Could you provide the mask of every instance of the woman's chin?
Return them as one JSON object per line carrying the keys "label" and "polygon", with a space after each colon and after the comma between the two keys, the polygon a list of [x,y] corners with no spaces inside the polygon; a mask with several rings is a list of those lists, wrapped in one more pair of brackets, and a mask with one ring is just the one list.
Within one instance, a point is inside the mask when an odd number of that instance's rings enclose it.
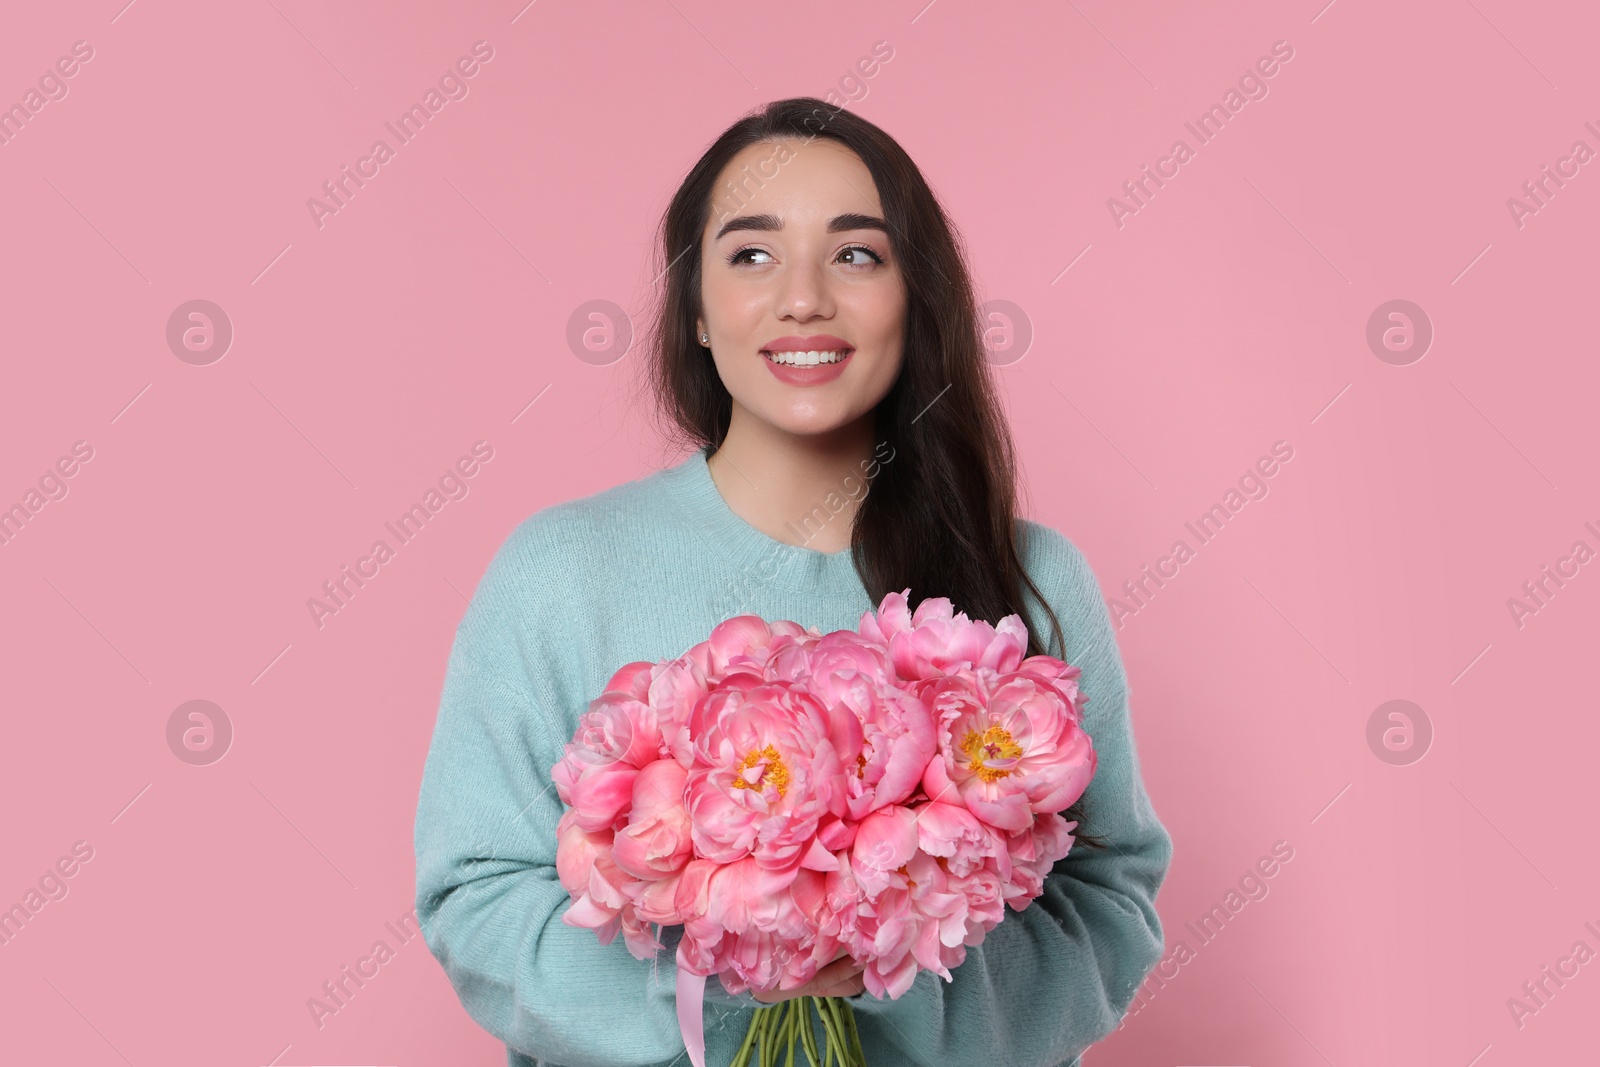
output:
{"label": "woman's chin", "polygon": [[820,438],[844,429],[850,425],[853,419],[842,415],[835,417],[816,416],[808,413],[803,416],[792,416],[773,420],[769,423],[775,429],[794,437]]}

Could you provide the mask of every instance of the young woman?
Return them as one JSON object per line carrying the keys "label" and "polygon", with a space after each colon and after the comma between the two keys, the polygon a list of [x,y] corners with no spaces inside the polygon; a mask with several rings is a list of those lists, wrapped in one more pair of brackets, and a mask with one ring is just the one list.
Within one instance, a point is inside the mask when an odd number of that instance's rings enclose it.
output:
{"label": "young woman", "polygon": [[1155,901],[1172,849],[1142,784],[1127,705],[1127,681],[1098,584],[1081,554],[1060,532],[1017,516],[1013,450],[988,372],[968,272],[951,226],[916,166],[894,140],[868,121],[809,97],[775,102],[734,124],[705,153],[681,185],[663,220],[659,250],[666,286],[654,327],[650,380],[675,435],[693,449],[677,464],[586,498],[546,507],[520,524],[493,557],[455,636],[417,812],[418,911],[427,940],[472,1017],[508,1046],[509,1064],[611,1067],[687,1064],[673,997],[678,926],[659,931],[665,948],[651,964],[560,919],[571,900],[557,879],[555,826],[564,808],[548,777],[589,702],[623,663],[676,657],[736,613],[850,629],[889,592],[910,588],[911,604],[939,595],[976,620],[1020,614],[1031,628],[1030,654],[1048,652],[1078,666],[1099,771],[1074,810],[1079,839],[1025,911],[1011,911],[945,980],[925,970],[898,999],[864,996],[860,968],[841,958],[797,990],[730,997],[715,979],[706,984],[706,1064],[727,1065],[744,1036],[754,1008],[798,995],[852,996],[867,1061],[875,1067],[1076,1064],[1082,1050],[1112,1030],[1163,947]]}

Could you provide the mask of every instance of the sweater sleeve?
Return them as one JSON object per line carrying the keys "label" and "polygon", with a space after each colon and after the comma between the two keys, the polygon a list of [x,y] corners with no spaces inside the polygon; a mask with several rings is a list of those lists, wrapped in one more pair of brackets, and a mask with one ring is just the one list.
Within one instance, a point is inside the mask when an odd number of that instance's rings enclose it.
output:
{"label": "sweater sleeve", "polygon": [[1068,662],[1081,668],[1080,690],[1087,695],[1084,724],[1098,751],[1097,771],[1082,800],[1084,829],[1108,843],[1102,851],[1077,844],[1045,877],[1042,893],[1018,913],[1007,906],[1005,917],[952,973],[948,983],[932,971],[922,971],[901,998],[880,1000],[870,995],[854,1000],[859,1025],[921,1065],[952,1065],[982,1062],[1014,1067],[1047,1067],[1074,1062],[1084,1050],[1116,1028],[1137,987],[1162,954],[1163,933],[1154,902],[1171,860],[1172,841],[1155,814],[1141,778],[1129,715],[1127,679],[1098,583],[1079,550],[1059,532],[1037,525],[1034,533],[1044,539],[1047,563],[1032,575],[1062,622]]}
{"label": "sweater sleeve", "polygon": [[[671,1062],[685,1051],[675,1008],[675,964],[670,952],[644,962],[630,955],[621,934],[604,946],[593,931],[560,921],[572,901],[557,877],[555,826],[565,808],[548,774],[570,739],[560,705],[582,640],[561,613],[558,576],[528,542],[537,540],[525,523],[493,558],[460,623],[449,657],[436,724],[423,772],[415,826],[417,873],[416,907],[426,942],[446,972],[466,1011],[507,1047],[538,1060],[576,1067],[640,1067]],[[707,985],[707,1007],[739,1005],[712,982]]]}

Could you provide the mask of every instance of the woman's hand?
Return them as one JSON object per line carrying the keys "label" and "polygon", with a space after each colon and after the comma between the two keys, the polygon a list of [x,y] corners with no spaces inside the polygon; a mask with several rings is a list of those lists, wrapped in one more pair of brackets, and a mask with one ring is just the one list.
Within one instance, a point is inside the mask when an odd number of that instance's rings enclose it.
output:
{"label": "woman's hand", "polygon": [[772,1004],[803,996],[826,997],[844,997],[853,996],[864,991],[863,967],[843,955],[835,960],[817,971],[812,980],[800,986],[787,990],[776,989],[766,992],[751,990],[752,996],[763,1003]]}

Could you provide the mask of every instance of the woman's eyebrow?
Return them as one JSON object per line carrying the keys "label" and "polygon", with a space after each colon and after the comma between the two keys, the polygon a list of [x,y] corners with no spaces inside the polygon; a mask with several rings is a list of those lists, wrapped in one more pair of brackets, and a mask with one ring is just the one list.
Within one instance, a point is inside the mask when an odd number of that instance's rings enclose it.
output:
{"label": "woman's eyebrow", "polygon": [[[731,232],[743,230],[764,231],[780,231],[783,227],[782,220],[772,213],[733,217],[716,232],[715,240]],[[834,233],[865,229],[871,229],[888,232],[887,222],[879,217],[857,213],[844,213],[829,220],[827,232]]]}

